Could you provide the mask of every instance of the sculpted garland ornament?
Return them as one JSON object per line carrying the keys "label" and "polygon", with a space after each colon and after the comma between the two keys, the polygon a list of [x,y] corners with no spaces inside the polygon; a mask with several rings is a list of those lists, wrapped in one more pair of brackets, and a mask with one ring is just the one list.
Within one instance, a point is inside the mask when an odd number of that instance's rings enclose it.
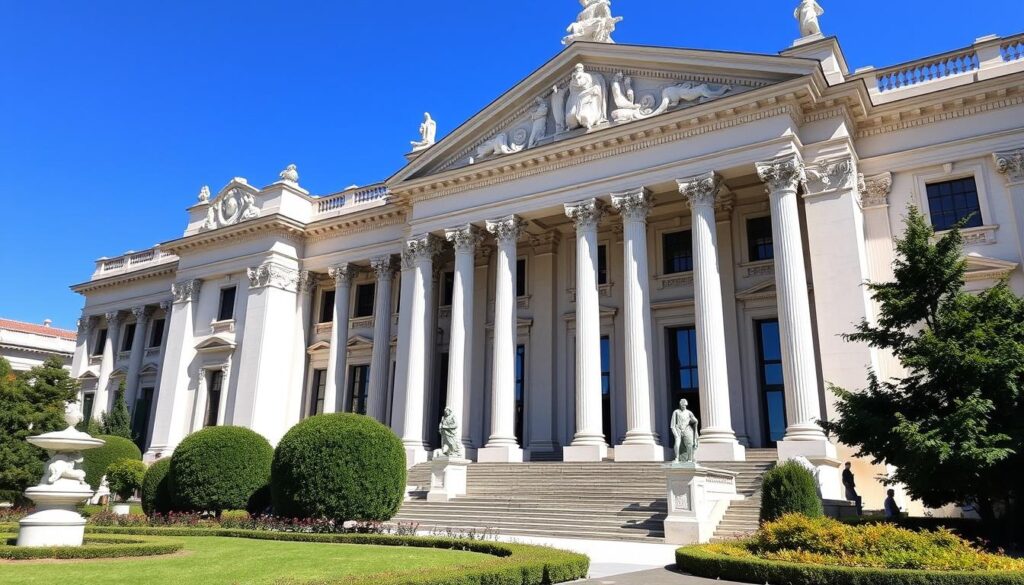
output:
{"label": "sculpted garland ornament", "polygon": [[201,280],[193,279],[172,284],[172,294],[174,303],[182,303],[197,300],[202,282]]}
{"label": "sculpted garland ornament", "polygon": [[257,288],[272,287],[293,292],[297,290],[299,275],[298,271],[288,268],[272,262],[268,262],[257,267],[247,268],[247,273],[250,283],[250,288]]}
{"label": "sculpted garland ornament", "polygon": [[260,211],[256,205],[254,195],[250,192],[236,187],[216,199],[209,207],[207,211],[207,217],[202,227],[204,231],[232,225],[259,217]]}

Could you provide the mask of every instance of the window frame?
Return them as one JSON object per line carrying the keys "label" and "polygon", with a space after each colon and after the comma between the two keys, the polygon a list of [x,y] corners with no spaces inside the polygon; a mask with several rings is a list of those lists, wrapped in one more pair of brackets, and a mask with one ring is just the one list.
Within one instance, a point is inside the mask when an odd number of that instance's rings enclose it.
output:
{"label": "window frame", "polygon": [[[610,284],[610,259],[609,254],[610,246],[606,243],[598,243],[597,250],[598,254],[597,269],[597,282],[598,286],[604,286]],[[602,269],[602,251],[603,249],[604,265]]]}
{"label": "window frame", "polygon": [[[219,426],[221,417],[220,406],[220,400],[225,388],[223,387],[224,375],[224,369],[215,369],[206,373],[207,377],[206,386],[206,406],[204,416],[204,428]],[[216,390],[214,383],[216,380]]]}
{"label": "window frame", "polygon": [[[517,298],[523,298],[529,296],[529,284],[530,284],[528,276],[529,262],[526,256],[516,258],[516,277],[515,290]],[[520,284],[522,284],[522,288],[520,288]]]}
{"label": "window frame", "polygon": [[323,406],[326,396],[326,384],[327,380],[326,376],[327,368],[317,368],[313,367],[310,379],[310,390],[308,407],[307,412],[307,418],[323,413]]}
{"label": "window frame", "polygon": [[[927,185],[973,177],[977,191],[981,223],[981,227],[966,228],[961,231],[966,234],[986,232],[985,244],[993,244],[997,241],[995,233],[1000,226],[995,223],[991,223],[994,218],[990,204],[988,179],[989,175],[986,165],[979,162],[946,165],[941,168],[927,170],[913,174],[913,183],[914,187],[913,198],[929,225],[933,227],[931,210],[929,204],[927,192]],[[939,236],[943,235],[948,230],[936,231]],[[965,246],[972,245],[965,237]]]}
{"label": "window frame", "polygon": [[126,323],[123,327],[122,331],[120,352],[129,352],[133,349],[135,332],[139,324],[136,321],[131,323]]}
{"label": "window frame", "polygon": [[[226,322],[234,320],[236,311],[238,296],[238,288],[236,284],[219,287],[218,306],[215,322]],[[230,314],[226,317],[224,316],[225,312],[225,295],[229,290],[231,291]]]}
{"label": "window frame", "polygon": [[[361,318],[365,318],[374,316],[374,308],[376,297],[376,284],[374,281],[354,284],[354,292],[352,302],[351,318],[356,319]],[[361,291],[367,290],[367,288],[372,289],[370,296],[370,302],[365,313],[360,311]]]}
{"label": "window frame", "polygon": [[333,323],[334,317],[334,301],[336,293],[336,289],[326,289],[321,292],[319,300],[320,304],[319,309],[318,324]]}
{"label": "window frame", "polygon": [[102,356],[103,354],[105,344],[109,335],[109,327],[99,327],[94,336],[94,346],[90,354],[92,356]]}
{"label": "window frame", "polygon": [[[765,262],[774,262],[774,230],[770,213],[766,214],[753,214],[743,217],[744,243],[744,247],[745,261],[748,263]],[[751,234],[750,227],[751,222],[767,220],[769,235],[772,241],[771,252],[771,256],[767,258],[755,258],[752,253],[754,247]]]}
{"label": "window frame", "polygon": [[[688,228],[666,230],[659,232],[659,251],[660,255],[662,276],[686,274],[693,274],[693,240],[692,229]],[[689,250],[690,266],[688,270],[669,270],[670,257],[668,253],[667,238],[676,235],[685,233],[690,233],[689,241],[690,245]]]}
{"label": "window frame", "polygon": [[[768,397],[769,392],[781,392],[783,422],[782,435],[783,439],[789,423],[787,418],[785,382],[785,367],[783,363],[781,343],[781,327],[779,317],[752,318],[755,355],[756,383],[758,395],[758,403],[761,414],[762,437],[763,445],[767,447],[773,447],[777,445],[777,440],[772,440]],[[780,338],[780,351],[778,360],[766,360],[764,352],[764,336],[763,325],[774,322]],[[766,379],[766,368],[770,365],[778,365],[782,371],[783,380],[781,385],[769,384]],[[773,387],[770,391],[769,386]]]}
{"label": "window frame", "polygon": [[[149,341],[146,348],[155,348],[162,347],[163,343],[163,337],[166,327],[166,317],[154,318],[148,334]],[[157,325],[158,321],[160,323],[159,330],[159,335],[157,335],[158,330]]]}

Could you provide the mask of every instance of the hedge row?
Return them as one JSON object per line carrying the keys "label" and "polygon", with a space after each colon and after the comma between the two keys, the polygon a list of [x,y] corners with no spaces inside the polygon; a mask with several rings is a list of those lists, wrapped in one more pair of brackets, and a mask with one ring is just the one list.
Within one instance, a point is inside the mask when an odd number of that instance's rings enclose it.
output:
{"label": "hedge row", "polygon": [[180,542],[142,536],[130,538],[89,534],[85,540],[85,546],[77,547],[17,547],[15,538],[4,539],[7,545],[0,545],[0,559],[11,560],[63,559],[95,559],[151,556],[175,553],[183,549],[184,544]]}
{"label": "hedge row", "polygon": [[1024,585],[1024,572],[964,572],[924,571],[846,567],[834,567],[731,557],[710,552],[700,546],[679,548],[676,552],[676,564],[679,569],[698,577],[756,583],[785,583],[789,585]]}
{"label": "hedge row", "polygon": [[538,546],[429,537],[365,534],[331,534],[291,533],[221,529],[91,527],[88,533],[179,536],[215,536],[280,541],[353,544],[385,546],[402,546],[466,551],[493,555],[495,559],[474,567],[453,567],[373,575],[357,578],[347,577],[337,580],[319,580],[316,584],[377,585],[544,585],[567,582],[587,577],[590,559],[584,555]]}

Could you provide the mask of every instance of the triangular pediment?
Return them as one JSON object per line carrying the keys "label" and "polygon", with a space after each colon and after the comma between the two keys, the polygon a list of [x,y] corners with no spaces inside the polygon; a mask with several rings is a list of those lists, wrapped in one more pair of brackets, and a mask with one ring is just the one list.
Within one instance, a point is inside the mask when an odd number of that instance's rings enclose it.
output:
{"label": "triangular pediment", "polygon": [[158,373],[159,369],[157,365],[153,363],[147,363],[140,371],[140,375],[153,374]]}
{"label": "triangular pediment", "polygon": [[518,155],[568,141],[715,102],[740,102],[742,94],[817,72],[820,68],[816,61],[789,57],[600,43],[576,42],[417,157],[390,180],[390,184],[455,170],[483,166],[499,160],[513,164]]}
{"label": "triangular pediment", "polygon": [[371,348],[373,344],[372,339],[359,335],[353,335],[348,340],[347,347],[351,349],[366,348]]}
{"label": "triangular pediment", "polygon": [[223,351],[233,351],[236,346],[234,340],[230,337],[218,334],[214,334],[203,339],[195,345],[195,351],[202,353],[209,353]]}
{"label": "triangular pediment", "polygon": [[736,299],[740,301],[749,301],[754,300],[776,298],[776,285],[774,280],[769,280],[764,282],[754,285],[740,292],[736,293]]}
{"label": "triangular pediment", "polygon": [[310,354],[321,352],[329,351],[331,346],[328,341],[318,341],[307,348],[307,353]]}
{"label": "triangular pediment", "polygon": [[966,265],[965,280],[969,282],[976,281],[992,280],[993,281],[1008,277],[1019,265],[1014,262],[985,257],[974,253],[965,255]]}

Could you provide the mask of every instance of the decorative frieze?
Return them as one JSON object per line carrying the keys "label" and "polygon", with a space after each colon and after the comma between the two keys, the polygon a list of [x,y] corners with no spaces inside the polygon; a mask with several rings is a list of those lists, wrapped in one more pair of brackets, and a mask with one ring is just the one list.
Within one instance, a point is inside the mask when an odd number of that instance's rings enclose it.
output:
{"label": "decorative frieze", "polygon": [[267,262],[257,267],[252,267],[247,269],[247,275],[249,279],[251,289],[271,287],[291,292],[296,292],[298,287],[299,273],[298,271],[273,262]]}
{"label": "decorative frieze", "polygon": [[892,174],[888,172],[869,177],[865,177],[863,174],[859,175],[859,190],[861,194],[861,206],[865,209],[884,207],[888,206],[888,196],[891,191],[892,185]]}
{"label": "decorative frieze", "polygon": [[589,229],[596,229],[607,210],[606,204],[602,201],[595,198],[564,204],[565,213],[573,222],[576,230]]}
{"label": "decorative frieze", "polygon": [[499,244],[510,242],[515,243],[522,234],[526,223],[519,216],[511,215],[500,219],[494,220],[487,220],[486,225],[487,231],[493,235]]}
{"label": "decorative frieze", "polygon": [[256,204],[254,193],[236,186],[215,200],[207,208],[207,218],[202,226],[202,230],[212,230],[227,226],[234,225],[241,222],[259,217],[260,211]]}
{"label": "decorative frieze", "polygon": [[202,281],[198,279],[177,282],[172,285],[172,291],[173,303],[184,303],[193,301],[198,299]]}
{"label": "decorative frieze", "polygon": [[659,290],[679,288],[685,288],[692,287],[693,283],[693,276],[692,272],[681,273],[657,276],[655,278]]}
{"label": "decorative frieze", "polygon": [[796,190],[798,186],[805,178],[803,164],[795,155],[790,155],[770,161],[754,163],[760,181],[766,184],[770,191]]}
{"label": "decorative frieze", "polygon": [[621,192],[612,193],[611,198],[613,207],[622,214],[624,221],[641,221],[645,222],[650,212],[654,205],[654,199],[649,190],[643,187],[640,187]]}
{"label": "decorative frieze", "polygon": [[818,194],[846,188],[852,185],[851,181],[855,174],[855,164],[851,158],[841,159],[842,160],[829,161],[805,167],[804,172],[804,185],[808,194]]}
{"label": "decorative frieze", "polygon": [[1004,175],[1008,182],[1013,182],[1024,181],[1024,148],[1011,151],[998,152],[993,155],[998,172]]}
{"label": "decorative frieze", "polygon": [[677,184],[679,191],[687,200],[691,208],[698,206],[714,206],[721,186],[721,178],[716,172],[709,172],[700,175],[684,179],[677,180]]}

